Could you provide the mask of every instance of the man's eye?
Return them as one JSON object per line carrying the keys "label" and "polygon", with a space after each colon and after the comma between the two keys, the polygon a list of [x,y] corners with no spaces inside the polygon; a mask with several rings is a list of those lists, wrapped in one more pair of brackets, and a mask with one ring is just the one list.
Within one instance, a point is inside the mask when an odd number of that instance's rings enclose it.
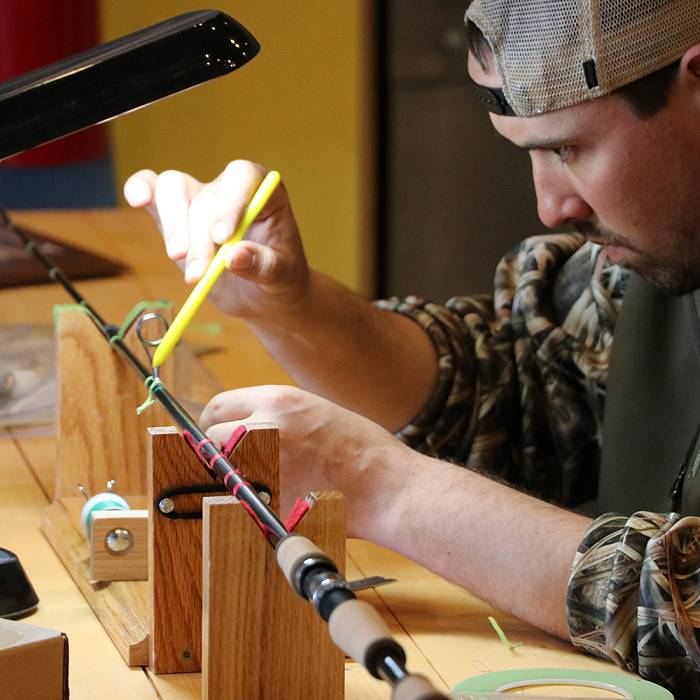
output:
{"label": "man's eye", "polygon": [[566,162],[571,160],[575,153],[575,149],[571,146],[561,146],[563,147],[553,148],[552,150],[562,162]]}

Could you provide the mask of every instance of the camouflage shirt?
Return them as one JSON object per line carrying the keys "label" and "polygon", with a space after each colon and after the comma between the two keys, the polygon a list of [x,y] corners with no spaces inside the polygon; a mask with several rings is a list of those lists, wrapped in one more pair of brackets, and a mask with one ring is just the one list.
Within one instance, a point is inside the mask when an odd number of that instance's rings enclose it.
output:
{"label": "camouflage shirt", "polygon": [[[596,497],[599,471],[602,425],[609,359],[616,319],[628,281],[628,272],[608,262],[604,249],[573,233],[531,237],[501,260],[496,270],[494,295],[455,297],[442,306],[414,297],[376,302],[380,308],[404,314],[420,324],[430,336],[438,354],[439,374],[435,390],[419,414],[398,435],[415,449],[486,472],[552,502],[571,508]],[[676,697],[700,697],[700,518],[642,512],[625,516],[609,513],[594,520],[573,562],[567,602],[570,634],[574,644],[674,690]]]}

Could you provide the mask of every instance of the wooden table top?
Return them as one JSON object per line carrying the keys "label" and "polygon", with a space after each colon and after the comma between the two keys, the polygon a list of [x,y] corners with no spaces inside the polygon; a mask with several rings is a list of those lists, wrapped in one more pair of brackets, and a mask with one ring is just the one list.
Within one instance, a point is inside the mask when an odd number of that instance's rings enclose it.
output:
{"label": "wooden table top", "polygon": [[[377,606],[408,653],[409,669],[429,676],[445,692],[464,679],[484,672],[523,668],[555,667],[613,671],[613,665],[575,652],[572,647],[516,619],[500,613],[462,589],[394,553],[364,541],[348,541],[348,576],[353,578],[378,574],[399,579],[397,583],[362,594]],[[181,700],[201,697],[200,674],[153,675],[146,669],[128,668],[40,531],[40,513],[52,499],[54,480],[54,439],[50,437],[17,438],[4,432],[0,438],[0,545],[17,553],[41,600],[38,611],[24,620],[28,623],[60,630],[68,635],[70,647],[70,687],[73,700],[99,698],[103,700]],[[137,301],[170,298],[178,309],[189,292],[177,270],[165,256],[158,236],[146,214],[129,210],[17,213],[14,218],[25,226],[126,263],[131,270],[120,277],[77,283],[80,290],[106,319],[117,324]],[[195,346],[214,345],[220,350],[202,356],[202,362],[224,388],[288,380],[244,325],[206,305],[198,315],[197,323],[221,323],[222,333],[216,337],[194,332],[188,337]],[[52,322],[52,304],[69,302],[61,287],[50,284],[0,290],[0,324]],[[352,700],[389,698],[389,687],[373,679],[356,663],[348,663],[346,673],[346,699]],[[494,614],[510,640],[523,643],[512,651],[501,643],[488,621],[488,616]]]}

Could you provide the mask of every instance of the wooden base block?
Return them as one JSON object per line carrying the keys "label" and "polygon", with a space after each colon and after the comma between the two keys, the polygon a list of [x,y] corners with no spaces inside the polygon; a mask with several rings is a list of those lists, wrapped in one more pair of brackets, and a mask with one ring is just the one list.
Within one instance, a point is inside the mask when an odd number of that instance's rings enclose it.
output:
{"label": "wooden base block", "polygon": [[[330,640],[325,622],[318,617],[310,604],[292,591],[277,565],[273,549],[263,542],[258,528],[234,497],[224,496],[204,499],[203,554],[204,571],[203,592],[203,659],[202,688],[204,700],[226,700],[231,697],[249,700],[276,700],[280,698],[303,698],[307,700],[341,700],[344,696],[344,655]],[[344,566],[345,503],[341,493],[320,493],[298,528],[299,532],[310,538],[340,566]]]}
{"label": "wooden base block", "polygon": [[[75,517],[58,500],[47,507],[42,514],[41,529],[104,627],[119,652],[129,666],[143,666],[148,664],[148,621],[150,617],[147,581],[121,581],[104,584],[92,583],[89,579],[89,544]],[[74,506],[78,513],[83,502],[83,498],[75,500]]]}

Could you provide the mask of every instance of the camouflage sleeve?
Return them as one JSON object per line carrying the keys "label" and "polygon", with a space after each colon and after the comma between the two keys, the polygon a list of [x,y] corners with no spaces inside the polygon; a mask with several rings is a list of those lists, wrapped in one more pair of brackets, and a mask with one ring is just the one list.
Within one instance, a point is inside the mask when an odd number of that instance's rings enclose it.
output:
{"label": "camouflage sleeve", "polygon": [[677,698],[700,698],[700,518],[639,512],[629,517],[606,513],[594,521],[579,548],[572,567],[567,600],[569,632],[573,643],[588,652],[611,660],[647,679],[668,687]]}
{"label": "camouflage sleeve", "polygon": [[573,234],[556,234],[530,238],[501,260],[496,270],[494,296],[455,297],[442,306],[414,297],[377,302],[381,308],[405,314],[421,325],[432,339],[438,355],[439,376],[434,392],[420,413],[398,435],[416,449],[484,471],[562,505],[573,505],[594,497],[598,473],[600,424],[612,331],[626,282],[625,273],[607,262],[602,249]]}

